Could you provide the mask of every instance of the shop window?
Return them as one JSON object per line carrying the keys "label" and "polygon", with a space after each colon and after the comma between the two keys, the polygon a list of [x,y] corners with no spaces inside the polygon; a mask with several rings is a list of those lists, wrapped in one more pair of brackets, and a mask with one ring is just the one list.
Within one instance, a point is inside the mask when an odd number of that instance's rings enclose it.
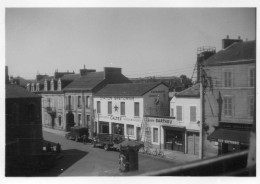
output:
{"label": "shop window", "polygon": [[249,87],[255,87],[255,68],[250,68],[249,71]]}
{"label": "shop window", "polygon": [[232,105],[233,107],[232,97],[231,96],[228,96],[224,97],[224,116],[229,117],[233,116],[232,115]]}
{"label": "shop window", "polygon": [[196,106],[190,106],[190,122],[196,122]]}
{"label": "shop window", "polygon": [[112,102],[110,100],[108,103],[108,114],[112,114]]}
{"label": "shop window", "polygon": [[97,113],[101,113],[100,105],[100,101],[97,101]]}
{"label": "shop window", "polygon": [[182,106],[176,106],[176,114],[177,118],[176,116],[177,121],[182,121],[183,120],[182,115]]}
{"label": "shop window", "polygon": [[127,135],[134,136],[134,125],[127,125]]}
{"label": "shop window", "polygon": [[248,112],[250,117],[253,117],[254,115],[255,101],[254,96],[251,96],[247,99],[249,100],[248,107]]}
{"label": "shop window", "polygon": [[153,128],[153,141],[154,143],[158,143],[158,128]]}
{"label": "shop window", "polygon": [[139,110],[140,112],[139,107],[139,102],[135,102],[134,105],[134,116],[140,116]]}
{"label": "shop window", "polygon": [[224,82],[223,80],[224,84],[224,87],[232,87],[232,71],[229,69],[225,69],[224,72],[224,76],[223,74],[224,78]]}
{"label": "shop window", "polygon": [[89,108],[90,106],[89,96],[86,96],[86,107]]}
{"label": "shop window", "polygon": [[121,102],[121,115],[125,115],[125,102]]}

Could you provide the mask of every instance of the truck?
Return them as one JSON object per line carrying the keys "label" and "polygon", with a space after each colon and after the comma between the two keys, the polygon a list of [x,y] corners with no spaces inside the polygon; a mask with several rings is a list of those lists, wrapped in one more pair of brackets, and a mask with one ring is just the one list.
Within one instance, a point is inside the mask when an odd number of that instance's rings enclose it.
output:
{"label": "truck", "polygon": [[[65,138],[69,140],[75,140],[76,142],[81,141],[83,141],[84,136],[87,140],[88,138],[88,128],[84,127],[80,127],[76,126],[78,127],[71,127],[69,132],[67,134],[66,132]],[[86,139],[85,141],[87,141]]]}
{"label": "truck", "polygon": [[92,144],[93,142],[93,144],[94,149],[97,146],[105,148],[103,149],[107,151],[110,149],[114,149],[119,150],[120,148],[120,143],[122,143],[125,139],[126,138],[122,135],[116,134],[100,133],[93,138]]}

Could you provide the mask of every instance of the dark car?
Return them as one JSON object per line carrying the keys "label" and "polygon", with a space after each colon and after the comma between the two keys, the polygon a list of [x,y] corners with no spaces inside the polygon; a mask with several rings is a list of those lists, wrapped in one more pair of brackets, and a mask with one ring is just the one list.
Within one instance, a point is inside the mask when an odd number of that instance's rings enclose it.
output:
{"label": "dark car", "polygon": [[70,132],[69,132],[65,135],[66,139],[74,140],[78,142],[79,141],[83,141],[83,138],[88,139],[88,128],[84,127],[71,127]]}

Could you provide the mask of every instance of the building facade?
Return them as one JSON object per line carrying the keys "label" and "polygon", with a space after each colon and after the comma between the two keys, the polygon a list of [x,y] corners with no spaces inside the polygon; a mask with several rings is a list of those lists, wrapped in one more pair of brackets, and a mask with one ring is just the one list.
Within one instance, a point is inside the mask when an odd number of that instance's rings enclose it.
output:
{"label": "building facade", "polygon": [[104,71],[100,72],[96,72],[95,70],[84,70],[84,75],[79,78],[74,80],[74,81],[64,88],[65,122],[68,131],[70,127],[77,126],[85,127],[89,128],[90,139],[93,135],[94,127],[94,116],[93,95],[108,84],[121,83],[130,83],[132,82],[121,73],[121,68],[104,67]]}
{"label": "building facade", "polygon": [[255,108],[256,90],[255,86],[256,82],[256,41],[236,41],[232,42],[228,39],[223,39],[223,49],[205,61],[204,68],[209,81],[205,96],[205,125],[204,130],[205,134],[204,147],[204,156],[208,157],[237,151],[247,149],[249,144],[249,132],[252,126],[255,113]]}
{"label": "building facade", "polygon": [[144,116],[148,115],[161,116],[169,111],[169,105],[168,88],[165,84],[161,83],[148,83],[144,84],[110,84],[105,87],[94,95],[95,124],[94,132],[98,133],[108,133],[112,134],[114,133],[123,135],[127,138],[135,140],[144,140],[143,133],[144,133],[142,129],[144,125]]}
{"label": "building facade", "polygon": [[[41,97],[38,95],[29,92],[25,89],[17,85],[13,84],[6,84],[6,102],[5,106],[6,112],[6,167],[6,175],[11,175],[15,173],[13,166],[20,162],[24,161],[28,162],[39,156],[42,152],[42,134],[41,111]],[[16,169],[19,170],[20,168],[19,163]]]}

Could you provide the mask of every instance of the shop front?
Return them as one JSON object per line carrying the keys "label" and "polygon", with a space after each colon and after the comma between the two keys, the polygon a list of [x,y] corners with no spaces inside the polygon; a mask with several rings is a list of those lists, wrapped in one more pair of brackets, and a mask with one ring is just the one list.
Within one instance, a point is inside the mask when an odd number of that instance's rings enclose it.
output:
{"label": "shop front", "polygon": [[107,122],[99,121],[99,133],[109,133],[109,122]]}
{"label": "shop front", "polygon": [[168,126],[162,126],[164,130],[164,140],[165,146],[164,144],[164,149],[169,150],[171,150],[183,152],[185,151],[185,128],[174,127]]}
{"label": "shop front", "polygon": [[218,142],[218,155],[241,151],[249,148],[249,144],[250,126],[245,125],[241,124],[236,124],[220,123],[220,126],[216,128],[216,129],[212,134],[208,136],[208,140]]}
{"label": "shop front", "polygon": [[111,123],[112,127],[112,134],[115,134],[124,135],[124,124],[120,123],[111,122],[113,123]]}

